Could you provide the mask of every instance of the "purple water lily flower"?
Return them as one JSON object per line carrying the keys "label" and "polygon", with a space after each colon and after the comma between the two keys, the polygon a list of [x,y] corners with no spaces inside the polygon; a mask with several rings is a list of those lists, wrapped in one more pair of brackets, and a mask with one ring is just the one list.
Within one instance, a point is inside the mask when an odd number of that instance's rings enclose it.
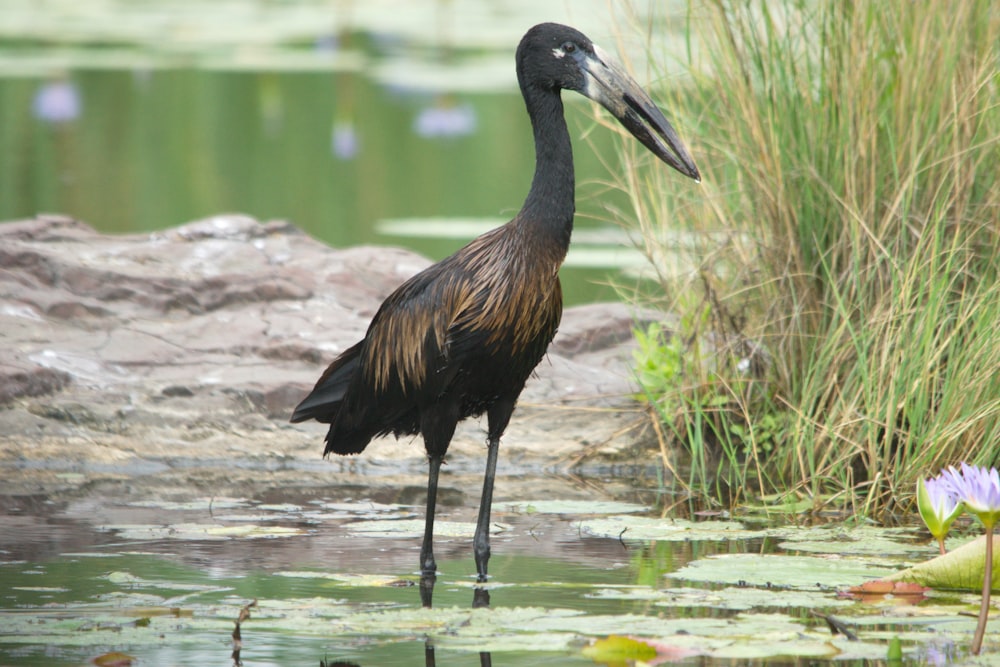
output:
{"label": "purple water lily flower", "polygon": [[970,650],[973,655],[978,655],[981,649],[988,617],[992,584],[993,556],[993,536],[994,528],[1000,518],[1000,474],[997,469],[971,466],[962,461],[960,471],[951,466],[942,472],[941,479],[957,500],[961,501],[969,511],[979,518],[985,527],[986,537],[985,562],[980,614]]}
{"label": "purple water lily flower", "polygon": [[340,121],[335,123],[332,131],[331,142],[331,148],[335,157],[341,160],[346,161],[351,160],[356,157],[360,149],[360,141],[355,127],[353,123],[348,121]]}
{"label": "purple water lily flower", "polygon": [[987,528],[992,528],[1000,518],[1000,474],[997,469],[972,466],[962,461],[960,471],[951,466],[942,472],[941,479],[950,489],[955,498],[963,502],[968,510],[979,518]]}
{"label": "purple water lily flower", "polygon": [[963,504],[955,495],[949,482],[941,474],[937,477],[918,481],[917,494],[918,508],[921,516],[934,538],[938,541],[941,555],[945,553],[944,539],[954,521],[962,512],[964,508]]}

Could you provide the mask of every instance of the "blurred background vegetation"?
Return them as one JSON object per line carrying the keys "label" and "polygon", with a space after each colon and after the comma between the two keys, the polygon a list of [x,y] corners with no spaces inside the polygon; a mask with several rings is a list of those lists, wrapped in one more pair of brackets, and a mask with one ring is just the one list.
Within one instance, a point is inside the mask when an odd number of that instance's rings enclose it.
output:
{"label": "blurred background vegetation", "polygon": [[[406,246],[439,260],[484,230],[506,221],[518,210],[529,187],[534,154],[529,125],[517,87],[513,61],[516,44],[529,25],[548,19],[574,24],[609,46],[646,62],[640,40],[619,40],[616,22],[627,13],[600,0],[522,0],[497,3],[486,0],[332,0],[6,0],[0,4],[0,221],[46,212],[69,214],[107,232],[149,232],[224,212],[243,212],[261,219],[286,219],[335,246],[382,242]],[[627,203],[625,196],[596,183],[617,166],[611,133],[593,131],[585,100],[569,100],[579,179],[580,234],[569,260],[565,288],[570,304],[616,297],[605,278],[643,264],[621,230],[605,223],[605,202]],[[644,12],[651,21],[667,27],[670,16]],[[672,3],[683,16],[684,2]]]}

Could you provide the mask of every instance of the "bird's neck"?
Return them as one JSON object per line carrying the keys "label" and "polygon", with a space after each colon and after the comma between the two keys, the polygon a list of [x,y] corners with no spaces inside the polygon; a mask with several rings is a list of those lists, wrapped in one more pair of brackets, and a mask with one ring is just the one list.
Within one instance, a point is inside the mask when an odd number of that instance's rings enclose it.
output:
{"label": "bird's neck", "polygon": [[558,91],[529,87],[522,90],[533,128],[536,154],[535,172],[530,189],[519,216],[522,223],[532,226],[562,246],[564,253],[569,244],[575,208],[574,195],[575,180],[571,142],[564,116],[563,104]]}

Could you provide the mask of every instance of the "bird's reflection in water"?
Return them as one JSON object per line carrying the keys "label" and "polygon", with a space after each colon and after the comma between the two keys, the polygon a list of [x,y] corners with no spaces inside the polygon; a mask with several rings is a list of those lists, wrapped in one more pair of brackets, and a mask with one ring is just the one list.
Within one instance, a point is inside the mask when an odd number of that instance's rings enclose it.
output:
{"label": "bird's reflection in water", "polygon": [[[422,574],[419,585],[421,605],[428,609],[432,607],[433,590],[436,583],[436,574]],[[490,604],[490,595],[487,587],[476,585],[473,590],[472,609],[489,608]],[[435,659],[435,649],[431,639],[427,638],[425,642],[425,667],[432,667],[436,664]],[[491,652],[479,652],[480,667],[491,667],[492,663]]]}
{"label": "bird's reflection in water", "polygon": [[[421,603],[424,608],[431,608],[434,587],[436,582],[436,574],[423,574],[419,583],[419,591]],[[490,608],[490,595],[486,586],[476,585],[473,590],[472,609]],[[436,665],[435,649],[432,638],[426,637],[424,647],[424,659],[425,667],[432,667]],[[363,667],[355,662],[337,660],[329,661],[325,658],[320,660],[320,667]],[[490,652],[479,652],[479,661],[480,667],[492,667],[492,657]],[[239,659],[239,650],[233,653],[234,667],[243,664]]]}

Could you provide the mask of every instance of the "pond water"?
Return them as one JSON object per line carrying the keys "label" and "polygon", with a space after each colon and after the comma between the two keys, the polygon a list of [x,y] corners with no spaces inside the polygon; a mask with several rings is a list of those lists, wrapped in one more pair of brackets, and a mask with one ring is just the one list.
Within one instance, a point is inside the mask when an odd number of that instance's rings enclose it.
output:
{"label": "pond water", "polygon": [[[118,500],[103,493],[56,501],[42,497],[5,498],[0,524],[0,665],[182,665],[233,664],[233,629],[244,608],[250,615],[240,623],[240,661],[245,665],[619,665],[645,654],[646,664],[675,660],[691,664],[787,664],[835,660],[841,665],[885,660],[890,642],[900,640],[909,663],[943,664],[958,657],[975,621],[957,613],[971,607],[975,596],[939,595],[914,606],[901,598],[858,602],[837,592],[933,555],[933,549],[910,530],[836,526],[794,527],[784,521],[730,520],[716,515],[693,521],[673,518],[645,504],[611,499],[590,481],[549,478],[530,480],[540,490],[538,500],[499,501],[495,506],[489,584],[477,587],[470,550],[476,507],[467,494],[449,488],[442,497],[434,543],[440,570],[429,609],[415,570],[422,526],[422,498],[405,487],[359,496],[312,488],[273,489],[244,499],[194,495],[165,502],[135,491]],[[832,633],[815,613],[835,615],[859,636],[855,642]],[[574,488],[580,497],[558,500],[540,491]],[[652,654],[635,653],[634,645],[606,648],[607,641],[630,641]],[[650,494],[637,489],[634,500]]]}

